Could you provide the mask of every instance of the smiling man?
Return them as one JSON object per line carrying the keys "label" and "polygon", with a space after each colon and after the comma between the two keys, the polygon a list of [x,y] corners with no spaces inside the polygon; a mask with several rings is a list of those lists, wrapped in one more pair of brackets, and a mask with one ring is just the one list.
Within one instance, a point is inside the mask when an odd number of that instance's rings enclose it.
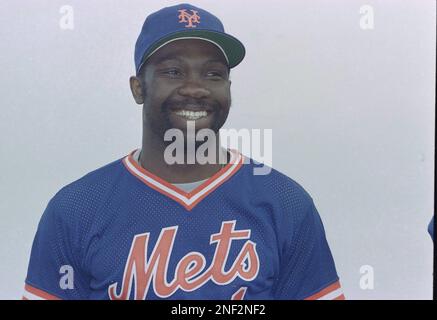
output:
{"label": "smiling man", "polygon": [[[165,158],[165,150],[168,146],[164,138],[166,132],[171,129],[178,129],[184,134],[184,142],[195,137],[189,135],[188,124],[192,122],[197,132],[203,129],[211,129],[216,136],[217,142],[219,130],[226,121],[229,111],[231,102],[229,72],[229,66],[226,56],[215,44],[199,39],[184,38],[177,38],[163,46],[147,58],[144,64],[139,66],[138,75],[131,78],[131,86],[134,97],[138,104],[144,104],[143,129],[143,141],[140,162],[142,167],[148,169],[164,180],[175,182],[190,182],[210,177],[221,169],[219,157],[222,150],[216,142],[214,146],[216,158],[212,163],[201,165],[197,163],[191,164],[169,166]],[[188,154],[185,142],[184,151]]]}
{"label": "smiling man", "polygon": [[[245,56],[245,49],[240,41],[224,32],[223,24],[211,13],[186,3],[161,10],[147,17],[137,42],[135,53],[136,74],[129,81],[135,101],[143,107],[143,127],[142,146],[126,156],[88,174],[63,188],[51,199],[41,219],[33,245],[23,299],[215,299],[344,299],[321,219],[310,195],[295,181],[273,169],[266,175],[255,175],[254,170],[258,165],[235,150],[224,149],[219,143],[219,130],[226,121],[231,107],[230,70],[239,64]],[[195,134],[207,131],[218,139],[210,143],[214,161],[169,164],[166,151],[172,142],[165,138],[169,131],[178,130],[183,139],[182,148],[188,156],[202,146],[198,142],[192,150],[187,141],[193,139],[192,126]]]}

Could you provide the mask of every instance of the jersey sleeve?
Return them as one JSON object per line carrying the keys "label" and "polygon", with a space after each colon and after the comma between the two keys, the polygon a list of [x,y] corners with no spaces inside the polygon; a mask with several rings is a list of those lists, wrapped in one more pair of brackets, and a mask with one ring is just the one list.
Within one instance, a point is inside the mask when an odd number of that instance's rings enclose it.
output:
{"label": "jersey sleeve", "polygon": [[[322,221],[311,197],[300,221],[297,225],[294,232],[290,231],[287,236],[291,241],[288,242],[283,254],[280,273],[275,292],[275,298],[279,300],[342,300],[345,298],[339,281],[334,262],[330,249],[328,245]],[[294,215],[290,211],[289,216]]]}
{"label": "jersey sleeve", "polygon": [[62,200],[60,201],[55,197],[49,203],[39,223],[32,247],[24,291],[22,299],[27,300],[52,300],[87,299],[89,292],[89,280],[82,268],[81,263],[80,247],[77,232],[77,228],[74,223],[74,219],[65,207]]}

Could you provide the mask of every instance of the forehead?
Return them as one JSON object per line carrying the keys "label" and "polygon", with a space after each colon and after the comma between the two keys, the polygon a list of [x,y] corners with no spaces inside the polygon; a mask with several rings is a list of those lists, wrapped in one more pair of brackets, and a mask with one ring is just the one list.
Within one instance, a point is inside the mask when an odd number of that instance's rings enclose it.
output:
{"label": "forehead", "polygon": [[181,39],[169,43],[158,50],[149,58],[146,64],[156,64],[166,60],[178,58],[176,59],[195,60],[201,62],[214,61],[218,61],[226,65],[228,64],[226,59],[221,49],[214,44],[200,39]]}

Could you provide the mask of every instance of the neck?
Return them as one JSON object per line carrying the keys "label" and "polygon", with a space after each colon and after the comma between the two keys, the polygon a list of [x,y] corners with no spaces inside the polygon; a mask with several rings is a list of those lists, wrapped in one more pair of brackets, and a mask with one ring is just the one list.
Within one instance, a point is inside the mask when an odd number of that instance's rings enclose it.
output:
{"label": "neck", "polygon": [[[165,153],[165,149],[169,146],[162,137],[158,138],[151,132],[144,132],[143,134],[142,149],[139,161],[141,166],[152,173],[164,180],[171,183],[186,183],[204,180],[212,176],[223,168],[229,161],[229,154],[220,145],[218,132],[216,135],[216,143],[209,148],[215,150],[215,159],[214,163],[200,164],[195,156],[194,158],[196,147],[194,150],[194,154],[187,154],[187,149],[185,146],[184,155],[185,155],[183,164],[168,164],[164,157]],[[193,164],[187,164],[187,156],[193,156],[194,162]],[[226,163],[220,162],[219,159],[226,159]]]}

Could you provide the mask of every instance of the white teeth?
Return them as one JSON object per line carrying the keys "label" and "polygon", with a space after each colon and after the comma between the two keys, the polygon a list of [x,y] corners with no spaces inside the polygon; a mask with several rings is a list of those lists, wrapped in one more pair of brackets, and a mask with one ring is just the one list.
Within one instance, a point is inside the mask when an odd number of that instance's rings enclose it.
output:
{"label": "white teeth", "polygon": [[187,118],[189,120],[196,120],[207,116],[207,112],[205,111],[195,111],[181,110],[176,112],[177,115],[180,116]]}

